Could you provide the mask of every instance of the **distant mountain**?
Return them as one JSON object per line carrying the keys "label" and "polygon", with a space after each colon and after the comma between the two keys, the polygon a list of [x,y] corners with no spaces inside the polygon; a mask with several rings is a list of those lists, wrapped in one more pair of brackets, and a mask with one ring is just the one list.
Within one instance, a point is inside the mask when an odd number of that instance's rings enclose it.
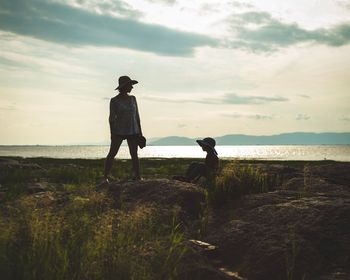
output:
{"label": "distant mountain", "polygon": [[168,137],[160,138],[156,140],[152,141],[147,141],[149,142],[148,145],[161,146],[169,146],[188,145],[194,145],[196,144],[194,139],[189,138],[185,137],[174,136],[170,136]]}
{"label": "distant mountain", "polygon": [[217,144],[220,145],[297,145],[301,144],[304,145],[339,144],[350,144],[350,133],[318,133],[298,132],[293,133],[286,133],[277,135],[265,136],[234,135],[228,135],[216,138]]}
{"label": "distant mountain", "polygon": [[[219,137],[214,137],[216,141],[217,145],[323,145],[321,144],[337,145],[350,144],[350,133],[320,133],[298,132],[293,133],[288,133],[266,136],[257,136],[238,134],[227,135]],[[148,145],[161,146],[180,145],[196,145],[195,140],[200,138],[192,138],[173,136],[162,138],[153,141],[148,141]]]}

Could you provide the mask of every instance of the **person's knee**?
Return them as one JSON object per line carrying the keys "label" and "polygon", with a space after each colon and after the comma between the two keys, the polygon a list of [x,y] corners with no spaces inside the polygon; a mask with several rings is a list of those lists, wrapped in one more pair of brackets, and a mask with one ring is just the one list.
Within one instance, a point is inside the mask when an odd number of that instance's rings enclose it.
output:
{"label": "person's knee", "polygon": [[188,166],[187,171],[187,172],[191,172],[191,171],[196,169],[198,164],[198,162],[193,162]]}
{"label": "person's knee", "polygon": [[123,140],[122,138],[118,136],[112,135],[112,141],[110,147],[109,152],[107,156],[108,159],[114,159],[118,152],[120,147]]}
{"label": "person's knee", "polygon": [[117,154],[117,151],[113,150],[112,150],[108,153],[107,158],[108,159],[113,160]]}
{"label": "person's knee", "polygon": [[201,175],[205,176],[207,172],[207,168],[205,164],[201,163],[199,164],[198,165],[198,169],[201,174]]}
{"label": "person's knee", "polygon": [[130,152],[131,159],[134,160],[139,160],[137,151],[135,152]]}

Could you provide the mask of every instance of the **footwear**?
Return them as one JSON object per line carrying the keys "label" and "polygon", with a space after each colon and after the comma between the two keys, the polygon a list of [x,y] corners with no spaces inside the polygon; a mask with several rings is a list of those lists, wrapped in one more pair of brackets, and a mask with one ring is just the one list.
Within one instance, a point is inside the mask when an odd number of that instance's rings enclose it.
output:
{"label": "footwear", "polygon": [[108,178],[104,178],[101,182],[96,185],[97,190],[98,189],[102,189],[100,188],[106,187],[108,186],[110,182]]}
{"label": "footwear", "polygon": [[183,176],[176,175],[172,177],[172,179],[184,182],[190,182],[190,180]]}

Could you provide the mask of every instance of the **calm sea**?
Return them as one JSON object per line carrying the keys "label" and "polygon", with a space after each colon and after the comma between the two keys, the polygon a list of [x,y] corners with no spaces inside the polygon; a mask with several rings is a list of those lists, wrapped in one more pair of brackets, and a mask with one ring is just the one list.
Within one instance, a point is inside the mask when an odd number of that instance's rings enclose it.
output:
{"label": "calm sea", "polygon": [[[272,160],[323,160],[350,161],[350,145],[285,145],[281,146],[277,145],[259,145],[251,146],[216,146],[220,158],[249,159]],[[89,159],[104,158],[108,152],[109,146],[0,146],[0,156],[40,157],[61,158],[82,158]],[[143,158],[171,158],[175,157],[182,158],[202,158],[206,156],[199,146],[149,146],[139,151],[139,156]],[[122,146],[118,154],[117,158],[130,158],[127,146]]]}

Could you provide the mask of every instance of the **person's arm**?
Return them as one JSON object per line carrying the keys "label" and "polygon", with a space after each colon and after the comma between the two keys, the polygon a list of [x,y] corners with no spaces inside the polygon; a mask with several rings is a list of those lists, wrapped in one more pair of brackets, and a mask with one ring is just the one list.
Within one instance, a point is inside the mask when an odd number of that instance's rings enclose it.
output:
{"label": "person's arm", "polygon": [[196,184],[202,176],[202,174],[198,174],[195,178],[190,181],[192,183]]}
{"label": "person's arm", "polygon": [[214,166],[213,164],[214,170],[214,174],[217,174],[219,169],[219,159],[216,155],[214,158]]}
{"label": "person's arm", "polygon": [[139,113],[138,107],[135,95],[134,98],[133,96],[136,108],[136,117],[137,121],[140,131],[140,135],[143,135],[142,131],[140,118]]}
{"label": "person's arm", "polygon": [[114,125],[115,121],[115,112],[112,99],[110,101],[109,119],[110,132],[112,135],[112,131],[115,124]]}
{"label": "person's arm", "polygon": [[208,153],[205,162],[206,165],[212,172],[217,173],[217,172],[219,168],[219,159],[216,155],[212,153]]}

